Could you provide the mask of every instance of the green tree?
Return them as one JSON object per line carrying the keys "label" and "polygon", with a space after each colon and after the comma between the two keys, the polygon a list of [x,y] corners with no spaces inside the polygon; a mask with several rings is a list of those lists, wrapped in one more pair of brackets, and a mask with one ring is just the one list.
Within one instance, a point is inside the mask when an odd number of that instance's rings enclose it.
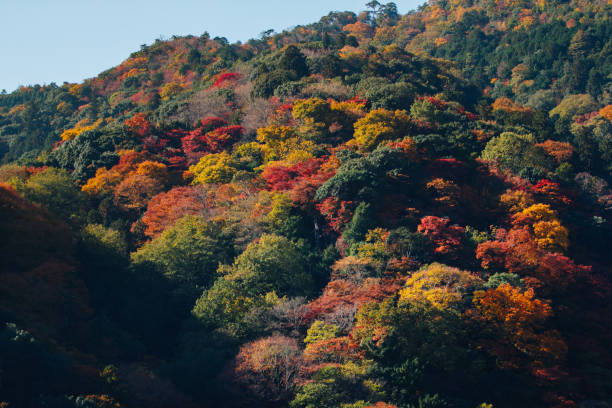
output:
{"label": "green tree", "polygon": [[529,166],[536,168],[549,169],[552,165],[550,160],[541,148],[535,146],[533,135],[521,135],[510,132],[504,132],[499,136],[492,138],[487,144],[483,152],[481,157],[485,160],[491,161],[495,163],[501,168],[517,174],[523,169]]}
{"label": "green tree", "polygon": [[85,203],[85,196],[75,184],[72,178],[66,170],[54,168],[48,168],[48,169],[31,177],[23,184],[18,186],[18,191],[22,193],[25,198],[35,203],[39,204],[53,214],[67,221],[77,222],[83,216],[83,207]]}
{"label": "green tree", "polygon": [[307,64],[305,55],[301,52],[297,46],[293,45],[289,45],[284,51],[280,58],[278,67],[283,70],[291,71],[295,73],[298,79],[309,74],[309,69]]}
{"label": "green tree", "polygon": [[262,308],[273,306],[278,300],[277,294],[281,296],[295,296],[311,294],[313,287],[312,268],[305,255],[303,249],[285,237],[264,234],[259,240],[249,244],[243,253],[239,255],[231,266],[224,266],[219,269],[221,276],[210,289],[205,291],[195,304],[193,313],[204,325],[214,328],[224,328],[235,336],[242,336],[249,328],[244,320],[248,312],[257,307]]}
{"label": "green tree", "polygon": [[375,226],[370,203],[361,202],[356,209],[352,219],[347,225],[343,233],[343,239],[349,244],[354,244],[365,240],[366,235],[368,231]]}
{"label": "green tree", "polygon": [[230,259],[232,251],[228,240],[216,225],[209,223],[198,217],[186,216],[176,222],[174,226],[167,229],[159,236],[147,243],[136,252],[132,254],[132,260],[137,266],[150,265],[171,280],[197,287],[205,287],[211,284],[215,278],[215,273],[219,263],[226,262]]}

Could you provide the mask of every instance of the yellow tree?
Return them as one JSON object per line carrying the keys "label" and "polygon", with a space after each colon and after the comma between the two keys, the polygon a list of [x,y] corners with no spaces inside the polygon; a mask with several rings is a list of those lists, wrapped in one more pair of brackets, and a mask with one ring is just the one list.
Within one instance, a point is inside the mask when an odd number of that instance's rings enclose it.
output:
{"label": "yellow tree", "polygon": [[223,152],[216,154],[210,154],[203,156],[197,164],[190,167],[189,172],[193,174],[194,177],[192,183],[193,185],[201,184],[224,183],[231,181],[233,175],[237,170],[237,164],[227,152]]}
{"label": "yellow tree", "polygon": [[376,148],[379,143],[385,140],[392,140],[402,138],[410,133],[411,127],[411,121],[409,115],[403,110],[390,111],[385,109],[377,109],[372,111],[354,124],[354,139],[348,143],[355,146],[362,151],[370,151]]}
{"label": "yellow tree", "polygon": [[407,281],[403,289],[399,292],[400,298],[400,302],[418,303],[423,302],[433,307],[443,310],[460,305],[467,293],[471,294],[475,288],[481,286],[484,282],[478,277],[467,271],[437,263],[434,263],[423,268],[411,276]]}

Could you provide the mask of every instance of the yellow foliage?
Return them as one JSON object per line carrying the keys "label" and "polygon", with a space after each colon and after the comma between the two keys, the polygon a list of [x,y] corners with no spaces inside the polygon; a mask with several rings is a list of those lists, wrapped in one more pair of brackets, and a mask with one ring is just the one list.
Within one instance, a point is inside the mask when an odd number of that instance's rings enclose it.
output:
{"label": "yellow foliage", "polygon": [[138,164],[136,170],[136,174],[148,176],[154,178],[161,180],[165,180],[168,175],[168,171],[166,165],[161,163],[148,160]]}
{"label": "yellow foliage", "polygon": [[312,152],[316,146],[311,140],[305,140],[299,136],[293,127],[271,125],[257,130],[257,140],[263,144],[262,149],[267,163],[274,161],[283,161],[289,164],[294,164],[308,159],[313,157]]}
{"label": "yellow foliage", "polygon": [[293,207],[293,203],[283,192],[274,192],[263,190],[258,193],[258,200],[253,210],[253,217],[260,217],[266,225],[275,230],[283,228],[285,222],[290,215],[290,212]]}
{"label": "yellow foliage", "polygon": [[529,15],[528,16],[524,16],[519,19],[519,25],[515,26],[513,30],[516,31],[523,29],[527,29],[531,27],[535,22],[535,18],[533,16]]}
{"label": "yellow foliage", "polygon": [[290,126],[281,126],[272,125],[257,129],[257,140],[261,143],[265,144],[272,148],[279,145],[284,142],[296,136],[295,130]]}
{"label": "yellow foliage", "polygon": [[366,111],[365,103],[352,102],[346,101],[340,102],[332,101],[330,105],[332,111],[337,111],[351,116],[360,117],[364,116]]}
{"label": "yellow foliage", "polygon": [[561,252],[569,247],[568,231],[560,222],[555,211],[551,209],[549,205],[539,203],[531,206],[522,211],[520,215],[529,217],[533,219],[533,230],[536,244],[543,249],[555,252]]}
{"label": "yellow foliage", "polygon": [[508,189],[505,193],[501,195],[500,200],[501,203],[509,212],[514,213],[524,210],[534,204],[533,197],[528,193],[522,190],[518,190]]}
{"label": "yellow foliage", "polygon": [[101,168],[97,169],[95,176],[89,179],[82,188],[82,191],[93,196],[101,195],[111,190],[115,186],[119,184],[122,179],[122,174],[115,170],[108,170],[102,166]]}
{"label": "yellow foliage", "polygon": [[73,110],[72,105],[64,101],[62,101],[56,106],[56,110],[61,113],[64,114],[68,114]]}
{"label": "yellow foliage", "polygon": [[383,109],[377,109],[370,112],[364,117],[354,124],[354,139],[348,142],[349,145],[357,146],[359,150],[366,151],[374,150],[379,143],[384,140],[391,140],[401,138],[405,136],[409,133],[411,122],[409,115],[403,110],[396,110],[395,112]]}
{"label": "yellow foliage", "polygon": [[74,128],[64,130],[60,136],[63,141],[68,141],[74,139],[84,132],[92,130],[98,127],[103,121],[103,119],[100,119],[94,123],[88,126],[89,120],[87,119],[83,119],[76,124]]}
{"label": "yellow foliage", "polygon": [[536,221],[551,221],[556,220],[557,215],[555,211],[551,209],[549,205],[540,203],[537,203],[523,210],[522,213],[524,215],[532,218]]}
{"label": "yellow foliage", "polygon": [[567,249],[569,245],[568,230],[564,227],[561,224],[557,219],[552,221],[542,221],[534,223],[533,227],[537,245],[544,249],[554,252],[562,251]]}
{"label": "yellow foliage", "polygon": [[423,268],[414,274],[407,280],[404,288],[399,292],[400,298],[400,302],[424,302],[436,308],[445,309],[458,305],[463,299],[464,293],[472,293],[473,289],[484,283],[481,279],[467,271],[462,270],[437,263],[434,263]]}
{"label": "yellow foliage", "polygon": [[319,98],[311,98],[307,99],[302,99],[295,101],[292,112],[293,118],[302,120],[311,119],[315,121],[326,122],[331,112],[330,103]]}
{"label": "yellow foliage", "polygon": [[442,178],[435,178],[426,184],[426,188],[432,191],[435,195],[435,201],[447,207],[455,207],[458,203],[460,192],[459,187],[451,180],[446,180]]}
{"label": "yellow foliage", "polygon": [[74,96],[77,97],[81,96],[83,88],[83,85],[79,84],[73,84],[69,89],[69,93]]}
{"label": "yellow foliage", "polygon": [[20,104],[22,105],[18,105],[10,109],[8,113],[9,115],[13,115],[19,112],[21,112],[25,110],[26,108],[25,104]]}
{"label": "yellow foliage", "polygon": [[163,100],[166,100],[178,94],[182,91],[184,86],[181,84],[177,82],[171,82],[162,86],[160,90],[160,95]]}
{"label": "yellow foliage", "polygon": [[366,235],[366,243],[361,245],[357,250],[357,252],[360,258],[369,258],[377,260],[381,260],[388,256],[388,252],[386,242],[389,232],[385,229],[381,228],[377,228],[368,231]]}
{"label": "yellow foliage", "polygon": [[236,171],[237,164],[235,162],[228,153],[223,152],[216,154],[209,154],[201,158],[199,162],[194,166],[190,166],[189,170],[194,176],[192,183],[194,185],[201,184],[224,183],[229,182]]}
{"label": "yellow foliage", "polygon": [[434,45],[437,47],[447,44],[449,40],[448,39],[448,38],[443,37],[439,37],[435,39],[434,40]]}

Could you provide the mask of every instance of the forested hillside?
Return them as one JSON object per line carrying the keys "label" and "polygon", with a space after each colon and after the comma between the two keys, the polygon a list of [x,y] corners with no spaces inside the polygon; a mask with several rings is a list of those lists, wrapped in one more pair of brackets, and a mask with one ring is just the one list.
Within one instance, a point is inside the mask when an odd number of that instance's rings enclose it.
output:
{"label": "forested hillside", "polygon": [[207,35],[179,37],[142,46],[120,65],[82,83],[23,87],[0,99],[0,408],[109,407],[473,408],[548,407],[602,408],[612,406],[612,189],[612,3],[608,1],[434,0],[403,16],[394,3],[369,2],[362,13],[332,12],[317,22],[236,44]]}

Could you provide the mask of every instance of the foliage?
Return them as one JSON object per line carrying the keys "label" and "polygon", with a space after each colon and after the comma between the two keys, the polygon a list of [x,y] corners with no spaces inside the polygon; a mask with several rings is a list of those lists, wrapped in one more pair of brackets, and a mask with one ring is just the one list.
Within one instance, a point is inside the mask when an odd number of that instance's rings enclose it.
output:
{"label": "foliage", "polygon": [[571,407],[604,404],[611,399],[610,236],[612,145],[612,10],[606,1],[434,0],[403,16],[394,3],[369,2],[364,13],[333,12],[313,23],[235,43],[208,34],[177,36],[142,46],[122,63],[82,83],[25,86],[0,98],[0,406],[193,407],[201,406],[256,407]]}
{"label": "foliage", "polygon": [[157,237],[147,243],[136,252],[132,254],[132,259],[135,265],[150,266],[168,278],[183,284],[199,287],[205,287],[211,284],[215,278],[215,274],[218,264],[227,260],[231,255],[231,249],[227,247],[227,243],[218,227],[206,223],[201,219],[191,216],[185,216],[177,221],[173,226],[166,229]]}

